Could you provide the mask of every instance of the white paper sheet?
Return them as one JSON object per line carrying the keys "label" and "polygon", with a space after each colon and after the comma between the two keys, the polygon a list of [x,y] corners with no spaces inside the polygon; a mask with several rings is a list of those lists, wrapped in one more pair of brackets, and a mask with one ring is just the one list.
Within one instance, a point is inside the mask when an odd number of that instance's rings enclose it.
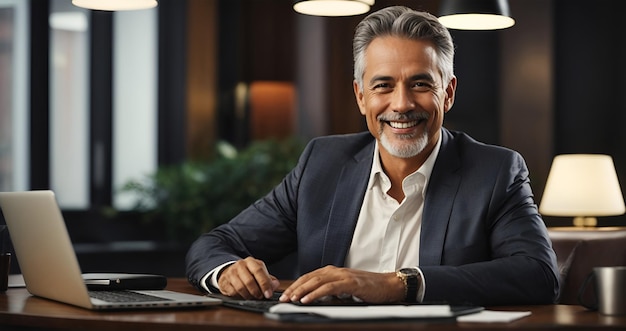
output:
{"label": "white paper sheet", "polygon": [[503,323],[507,323],[530,315],[532,313],[529,311],[501,311],[483,310],[483,311],[473,314],[466,315],[457,317],[457,322],[469,322],[496,323],[498,322]]}
{"label": "white paper sheet", "polygon": [[288,303],[281,303],[270,308],[270,313],[280,314],[289,313],[308,313],[320,315],[332,319],[374,319],[397,318],[440,318],[453,317],[454,313],[451,310],[449,305],[387,305],[365,306],[301,306]]}

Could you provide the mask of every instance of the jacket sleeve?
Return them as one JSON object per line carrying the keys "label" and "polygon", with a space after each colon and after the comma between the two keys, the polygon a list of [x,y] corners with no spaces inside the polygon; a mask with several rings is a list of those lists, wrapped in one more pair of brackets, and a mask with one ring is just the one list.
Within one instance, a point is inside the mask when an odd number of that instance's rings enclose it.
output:
{"label": "jacket sleeve", "polygon": [[[559,291],[559,280],[556,259],[546,228],[534,202],[527,169],[523,158],[516,152],[502,150],[495,158],[481,160],[472,165],[466,164],[467,173],[461,175],[464,179],[458,189],[449,222],[441,264],[421,266],[426,284],[424,301],[441,301],[487,305],[524,304],[550,304],[556,301]],[[489,168],[483,178],[474,175],[482,172],[470,171],[473,166]],[[422,238],[422,245],[427,245],[428,238]],[[460,243],[470,243],[465,247]]]}

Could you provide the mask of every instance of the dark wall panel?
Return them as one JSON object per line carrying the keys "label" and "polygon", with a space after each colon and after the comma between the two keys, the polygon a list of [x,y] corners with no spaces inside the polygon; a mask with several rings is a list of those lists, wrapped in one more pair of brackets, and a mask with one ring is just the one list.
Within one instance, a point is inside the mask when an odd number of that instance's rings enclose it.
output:
{"label": "dark wall panel", "polygon": [[[622,192],[626,192],[626,134],[624,128],[626,124],[626,87],[624,58],[626,58],[626,29],[620,16],[619,2],[607,0],[598,0],[593,2],[578,0],[557,0],[555,10],[555,66],[556,78],[555,141],[555,154],[576,153],[599,153],[612,155],[621,184]],[[607,222],[618,220],[623,221],[625,216],[605,218]]]}
{"label": "dark wall panel", "polygon": [[616,148],[618,125],[615,119],[624,109],[621,97],[616,97],[623,93],[625,85],[622,78],[619,74],[623,57],[621,50],[621,41],[625,40],[626,31],[617,17],[611,18],[618,10],[616,1],[598,0],[594,6],[589,6],[587,1],[569,0],[558,2],[558,7],[555,13],[555,65],[557,81],[556,88],[557,101],[555,131],[556,145],[554,150],[558,153],[608,153],[617,152]]}
{"label": "dark wall panel", "polygon": [[498,80],[499,54],[498,35],[501,31],[469,31],[451,30],[452,35],[456,46],[455,71],[458,81],[455,102],[451,110],[446,116],[444,124],[447,128],[464,131],[471,135],[475,138],[486,143],[499,144],[499,129],[498,102],[500,94]]}

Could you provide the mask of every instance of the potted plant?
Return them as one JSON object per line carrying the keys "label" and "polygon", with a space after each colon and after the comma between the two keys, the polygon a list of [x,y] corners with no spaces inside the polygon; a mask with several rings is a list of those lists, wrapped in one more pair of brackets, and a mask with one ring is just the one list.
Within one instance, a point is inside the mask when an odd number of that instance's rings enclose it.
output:
{"label": "potted plant", "polygon": [[206,162],[187,161],[177,165],[160,167],[155,173],[142,180],[134,180],[127,183],[122,190],[137,193],[138,199],[134,209],[142,214],[145,221],[164,229],[164,235],[167,240],[185,244],[189,243],[205,232],[228,221],[249,205],[270,191],[296,164],[304,145],[296,139],[266,140],[253,142],[245,149],[237,150],[230,144],[223,142],[218,143],[215,157]]}

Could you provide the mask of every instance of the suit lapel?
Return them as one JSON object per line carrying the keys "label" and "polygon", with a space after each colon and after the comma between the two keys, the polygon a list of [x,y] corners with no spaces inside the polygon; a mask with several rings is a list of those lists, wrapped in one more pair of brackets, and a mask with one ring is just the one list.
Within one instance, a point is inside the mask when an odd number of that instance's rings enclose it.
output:
{"label": "suit lapel", "polygon": [[344,266],[347,253],[351,243],[367,185],[371,168],[374,149],[374,141],[354,156],[354,159],[346,163],[341,172],[333,200],[326,233],[322,258],[322,266],[329,265]]}
{"label": "suit lapel", "polygon": [[[442,129],[442,146],[433,170],[427,190],[424,208],[420,241],[420,265],[441,265],[445,237],[454,201],[461,179],[459,170],[460,164],[459,153],[450,133],[446,129]],[[322,257],[322,266],[329,265],[344,266],[347,253],[351,243],[367,185],[371,168],[374,142],[355,156],[352,162],[346,163],[339,178],[326,232]]]}
{"label": "suit lapel", "polygon": [[442,145],[431,175],[430,181],[427,189],[422,221],[422,226],[420,238],[420,265],[441,265],[445,237],[450,218],[455,197],[460,183],[461,177],[459,169],[460,165],[459,153],[456,146],[452,140],[452,135],[446,129],[442,129]]}

